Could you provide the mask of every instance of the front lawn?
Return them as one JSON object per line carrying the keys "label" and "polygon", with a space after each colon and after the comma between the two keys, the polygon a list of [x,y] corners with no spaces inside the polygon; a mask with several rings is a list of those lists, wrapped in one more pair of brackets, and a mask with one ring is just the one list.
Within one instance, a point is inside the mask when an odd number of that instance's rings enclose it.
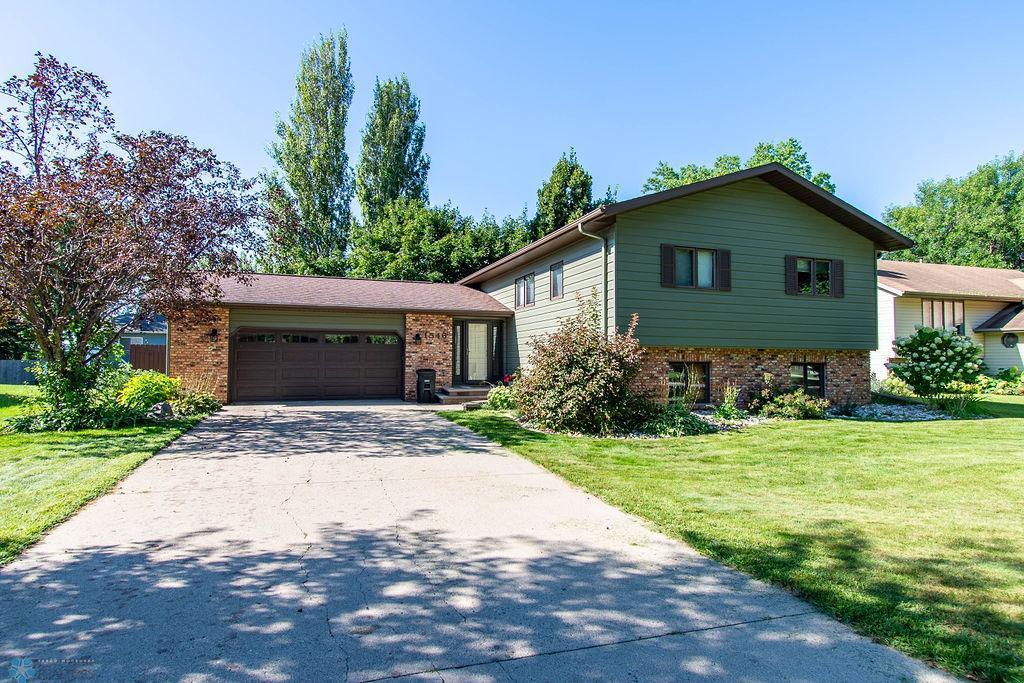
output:
{"label": "front lawn", "polygon": [[[84,504],[107,491],[132,470],[193,425],[195,421],[181,421],[162,425],[103,430],[86,430],[66,433],[52,432],[21,434],[0,433],[0,565],[6,564],[53,526],[68,518]],[[19,405],[34,389],[30,387],[0,385],[0,419],[11,417],[22,409]]]}
{"label": "front lawn", "polygon": [[502,414],[484,411],[441,413],[446,417],[512,449],[614,505],[653,522],[660,530],[683,540],[705,554],[758,577],[790,589],[869,636],[959,674],[995,681],[1024,680],[1024,418],[1024,398],[990,397],[988,407],[1004,417],[996,419],[897,424],[838,420],[772,423],[741,431],[675,439],[619,440],[548,435],[524,430]]}

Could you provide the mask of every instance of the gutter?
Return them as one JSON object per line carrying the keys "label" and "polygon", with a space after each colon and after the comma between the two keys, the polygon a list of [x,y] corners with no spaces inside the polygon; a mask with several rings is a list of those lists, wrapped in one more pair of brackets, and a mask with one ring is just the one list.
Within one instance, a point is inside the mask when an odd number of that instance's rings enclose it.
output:
{"label": "gutter", "polygon": [[602,244],[602,327],[606,337],[608,333],[609,302],[608,279],[608,241],[607,236],[589,233],[584,230],[584,221],[581,219],[576,226],[579,233],[583,236],[600,241]]}

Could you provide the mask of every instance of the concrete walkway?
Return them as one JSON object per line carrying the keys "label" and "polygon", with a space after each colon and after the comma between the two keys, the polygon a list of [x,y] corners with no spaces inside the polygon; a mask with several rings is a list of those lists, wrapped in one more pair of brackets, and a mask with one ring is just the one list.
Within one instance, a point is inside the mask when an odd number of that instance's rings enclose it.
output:
{"label": "concrete walkway", "polygon": [[946,680],[946,676],[892,650],[870,642],[791,596],[710,561],[540,469],[431,413],[403,405],[233,406],[211,418],[129,476],[117,490],[87,507],[0,573],[0,655],[33,657],[40,677],[112,680],[368,681],[402,677],[430,680],[847,681]]}

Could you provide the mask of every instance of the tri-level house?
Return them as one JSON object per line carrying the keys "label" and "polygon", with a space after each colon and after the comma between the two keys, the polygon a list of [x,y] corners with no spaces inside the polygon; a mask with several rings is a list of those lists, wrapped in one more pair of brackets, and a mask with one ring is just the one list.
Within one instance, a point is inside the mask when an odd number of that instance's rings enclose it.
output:
{"label": "tri-level house", "polygon": [[416,397],[417,370],[433,370],[445,400],[458,400],[475,386],[484,386],[529,363],[530,340],[555,329],[560,319],[576,312],[578,296],[597,297],[606,329],[624,328],[634,313],[640,318],[636,334],[647,351],[640,382],[661,400],[672,400],[691,382],[700,385],[703,402],[718,402],[727,384],[736,385],[743,396],[769,372],[783,385],[792,383],[838,402],[869,401],[869,355],[878,345],[877,254],[912,245],[907,238],[780,165],[770,164],[599,208],[454,284],[257,275],[245,283],[222,281],[223,294],[205,322],[170,321],[170,373],[234,401],[325,398]]}
{"label": "tri-level house", "polygon": [[871,354],[872,370],[880,380],[888,375],[890,362],[894,359],[893,342],[899,337],[912,335],[918,326],[948,329],[968,337],[981,347],[985,363],[989,371],[996,372],[1011,368],[1024,369],[1024,347],[1020,343],[1020,336],[1024,336],[1024,272],[1016,270],[883,260],[878,263],[878,349]]}

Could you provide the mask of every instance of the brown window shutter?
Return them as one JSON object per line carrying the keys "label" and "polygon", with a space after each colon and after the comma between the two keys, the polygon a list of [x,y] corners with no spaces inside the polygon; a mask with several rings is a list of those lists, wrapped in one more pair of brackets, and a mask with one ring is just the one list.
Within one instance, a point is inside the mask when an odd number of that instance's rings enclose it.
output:
{"label": "brown window shutter", "polygon": [[731,250],[720,250],[716,251],[716,275],[717,289],[721,291],[731,291]]}
{"label": "brown window shutter", "polygon": [[785,293],[794,295],[798,293],[797,276],[796,267],[797,257],[793,255],[787,255],[785,258]]}
{"label": "brown window shutter", "polygon": [[838,298],[843,298],[845,293],[844,274],[844,262],[841,260],[833,260],[831,263],[830,274],[831,272],[831,288],[832,296]]}
{"label": "brown window shutter", "polygon": [[662,244],[661,247],[661,283],[663,287],[675,287],[674,259],[675,249],[673,245]]}

